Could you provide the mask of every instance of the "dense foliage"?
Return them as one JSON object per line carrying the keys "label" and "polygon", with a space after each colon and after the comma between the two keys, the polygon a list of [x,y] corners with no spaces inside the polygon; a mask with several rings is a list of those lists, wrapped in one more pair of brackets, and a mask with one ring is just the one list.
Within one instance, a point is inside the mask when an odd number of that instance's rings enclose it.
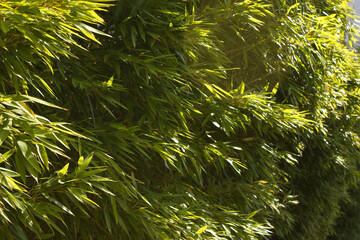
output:
{"label": "dense foliage", "polygon": [[29,1],[7,0],[0,2],[0,79],[1,83],[0,124],[0,239],[326,239],[329,235],[342,237],[353,236],[355,229],[343,232],[344,219],[335,224],[341,213],[352,214],[350,207],[358,198],[355,190],[349,195],[349,188],[358,189],[359,127],[359,66],[357,56],[348,48],[344,39],[352,39],[352,30],[347,22],[351,13],[345,0],[220,0],[106,0],[33,0]]}

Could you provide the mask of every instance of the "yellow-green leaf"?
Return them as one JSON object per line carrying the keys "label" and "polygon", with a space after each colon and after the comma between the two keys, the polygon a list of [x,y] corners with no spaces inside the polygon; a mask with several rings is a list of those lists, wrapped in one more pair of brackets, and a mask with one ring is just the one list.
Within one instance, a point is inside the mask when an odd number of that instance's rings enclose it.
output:
{"label": "yellow-green leaf", "polygon": [[62,169],[57,172],[57,173],[59,177],[63,177],[67,172],[69,165],[69,163],[65,165]]}
{"label": "yellow-green leaf", "polygon": [[201,227],[196,233],[196,234],[200,234],[204,232],[208,227],[206,224],[205,226]]}

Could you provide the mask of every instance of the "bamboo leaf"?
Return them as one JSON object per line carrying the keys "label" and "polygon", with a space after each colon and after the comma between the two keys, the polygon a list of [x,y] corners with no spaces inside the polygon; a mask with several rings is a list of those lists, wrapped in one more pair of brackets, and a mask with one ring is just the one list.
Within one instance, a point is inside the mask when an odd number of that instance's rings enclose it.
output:
{"label": "bamboo leaf", "polygon": [[67,174],[68,169],[69,165],[69,163],[65,165],[61,170],[57,171],[57,174],[60,178]]}
{"label": "bamboo leaf", "polygon": [[208,227],[207,225],[206,225],[202,227],[195,233],[199,235],[205,231]]}
{"label": "bamboo leaf", "polygon": [[39,156],[45,166],[48,171],[49,169],[49,162],[47,153],[45,147],[42,145],[36,145],[36,146],[38,153]]}

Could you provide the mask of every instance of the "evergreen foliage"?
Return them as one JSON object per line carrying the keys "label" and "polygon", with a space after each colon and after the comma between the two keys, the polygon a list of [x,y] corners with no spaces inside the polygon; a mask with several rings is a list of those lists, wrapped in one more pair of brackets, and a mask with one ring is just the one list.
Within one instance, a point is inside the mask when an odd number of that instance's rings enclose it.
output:
{"label": "evergreen foliage", "polygon": [[356,193],[348,194],[349,188],[358,189],[359,129],[359,67],[357,55],[347,47],[345,40],[353,31],[348,22],[351,12],[344,0],[171,0],[58,0],[0,1],[0,126],[0,239],[295,239],[326,239],[330,235],[345,239],[357,230],[346,232],[341,227],[346,221],[335,223],[341,214],[340,203],[345,213],[358,197]]}

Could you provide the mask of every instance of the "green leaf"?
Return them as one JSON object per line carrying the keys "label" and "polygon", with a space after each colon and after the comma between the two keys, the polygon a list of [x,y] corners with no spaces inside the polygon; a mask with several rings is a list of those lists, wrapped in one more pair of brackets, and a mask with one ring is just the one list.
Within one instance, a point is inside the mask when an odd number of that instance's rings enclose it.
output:
{"label": "green leaf", "polygon": [[7,21],[0,21],[0,27],[3,32],[6,33],[9,31],[10,23]]}
{"label": "green leaf", "polygon": [[273,87],[272,91],[272,95],[275,96],[278,90],[280,82],[279,84],[279,82]]}
{"label": "green leaf", "polygon": [[112,223],[109,212],[105,209],[104,213],[105,219],[106,224],[108,229],[111,234],[112,232],[111,223]]}
{"label": "green leaf", "polygon": [[65,148],[70,149],[70,148],[64,136],[61,134],[53,132],[53,136],[57,139],[55,140],[59,141]]}
{"label": "green leaf", "polygon": [[0,131],[0,146],[2,145],[8,136],[10,132],[10,131],[2,129]]}
{"label": "green leaf", "polygon": [[27,155],[28,157],[30,153],[29,152],[28,145],[23,141],[19,141],[21,140],[17,141],[17,144],[21,152],[26,159]]}
{"label": "green leaf", "polygon": [[44,239],[49,239],[54,237],[56,235],[53,233],[49,234],[51,233],[47,234],[41,234],[39,237],[39,239],[43,240]]}
{"label": "green leaf", "polygon": [[242,81],[239,87],[239,94],[243,94],[245,90],[245,83],[243,82]]}
{"label": "green leaf", "polygon": [[33,102],[38,103],[42,105],[54,108],[66,110],[66,109],[55,105],[46,101],[30,96],[26,95],[20,95],[23,97]]}
{"label": "green leaf", "polygon": [[14,179],[10,177],[5,176],[6,179],[9,184],[11,189],[13,188],[21,192],[23,192],[23,191],[18,184],[20,183]]}
{"label": "green leaf", "polygon": [[207,225],[206,225],[202,227],[195,233],[199,235],[200,234],[204,232],[208,227]]}
{"label": "green leaf", "polygon": [[0,163],[5,161],[10,158],[15,151],[15,149],[12,149],[8,151],[3,154],[0,155]]}
{"label": "green leaf", "polygon": [[84,160],[81,159],[81,156],[78,162],[78,164],[80,164],[77,169],[76,172],[77,175],[81,174],[87,167],[91,161],[93,157],[94,153],[90,153],[92,154],[88,155],[86,159]]}
{"label": "green leaf", "polygon": [[7,160],[4,156],[4,155],[0,153],[0,163],[1,163]]}
{"label": "green leaf", "polygon": [[0,47],[2,47],[6,49],[6,45],[4,41],[0,38]]}
{"label": "green leaf", "polygon": [[18,171],[23,182],[26,183],[26,178],[25,167],[25,163],[26,159],[23,156],[19,151],[17,151],[15,157],[15,159],[17,170]]}
{"label": "green leaf", "polygon": [[33,75],[39,80],[40,80],[40,81],[47,91],[54,97],[55,97],[55,95],[53,91],[44,79],[37,75]]}
{"label": "green leaf", "polygon": [[111,87],[114,79],[114,74],[107,82],[107,84],[106,82],[107,87]]}
{"label": "green leaf", "polygon": [[84,163],[84,158],[82,155],[78,160],[78,166],[82,165],[83,161]]}
{"label": "green leaf", "polygon": [[134,26],[131,26],[131,37],[134,49],[136,47],[137,37],[138,34]]}
{"label": "green leaf", "polygon": [[57,174],[60,178],[67,174],[68,169],[69,165],[69,163],[65,165],[61,170],[57,171]]}
{"label": "green leaf", "polygon": [[30,116],[35,119],[35,114],[32,110],[32,109],[27,106],[24,102],[17,102],[17,103],[24,112],[25,113],[29,115]]}
{"label": "green leaf", "polygon": [[47,170],[49,170],[49,162],[47,153],[45,147],[42,145],[36,145],[36,146],[38,153],[39,156]]}

